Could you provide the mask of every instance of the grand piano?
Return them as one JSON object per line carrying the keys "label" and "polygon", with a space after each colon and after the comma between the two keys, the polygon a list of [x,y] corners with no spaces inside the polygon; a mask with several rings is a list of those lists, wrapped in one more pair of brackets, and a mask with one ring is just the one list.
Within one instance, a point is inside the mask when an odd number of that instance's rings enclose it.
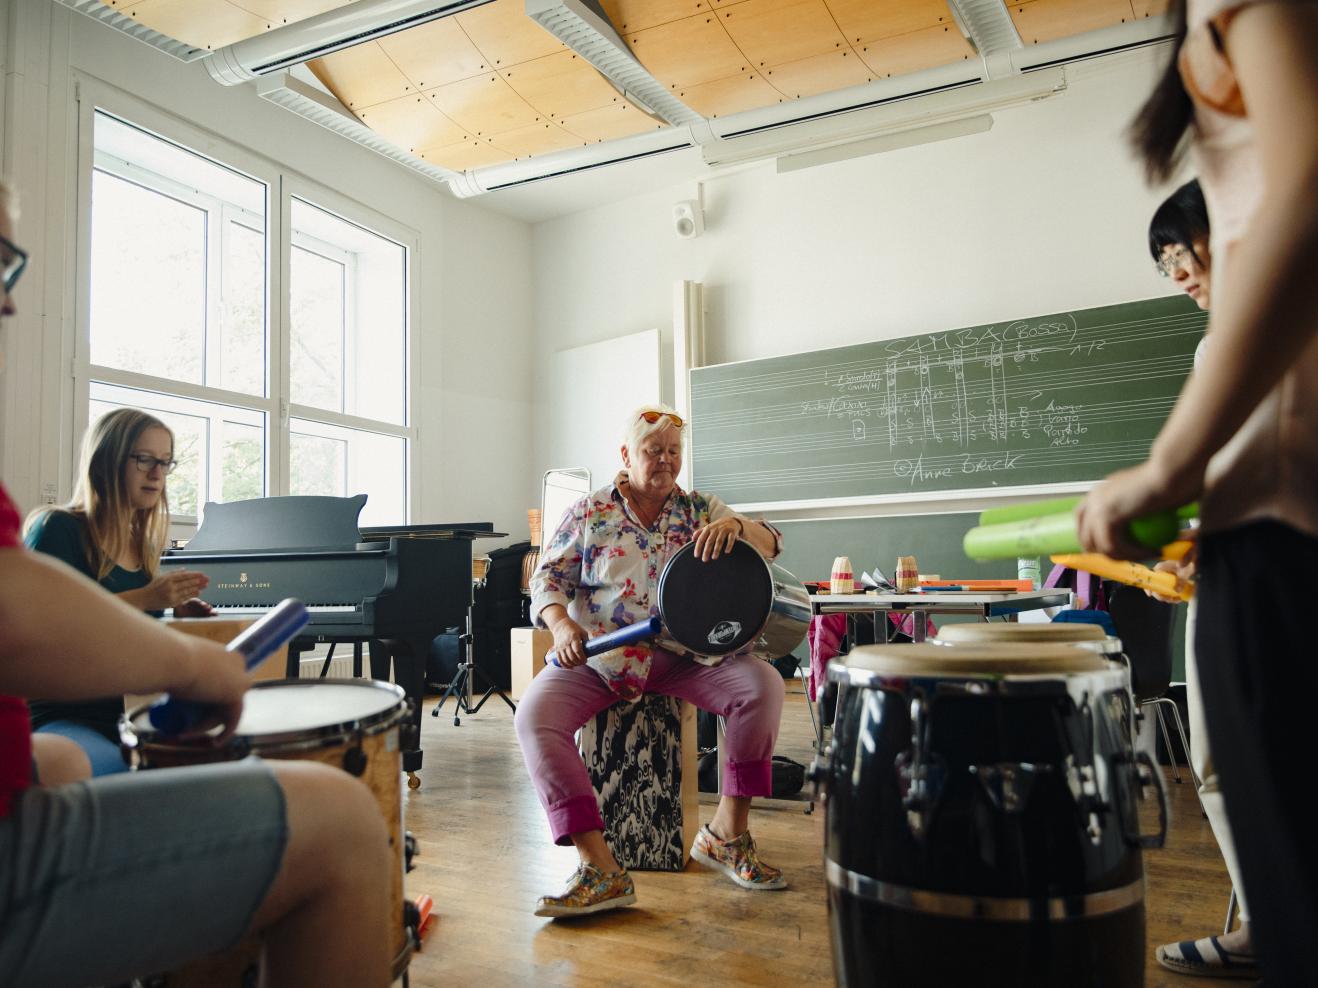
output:
{"label": "grand piano", "polygon": [[298,655],[318,643],[370,643],[371,675],[378,679],[393,678],[411,701],[411,728],[405,741],[402,762],[412,788],[419,786],[421,704],[424,694],[426,657],[431,641],[448,627],[465,627],[472,600],[472,540],[500,536],[489,522],[359,529],[357,520],[367,495],[349,497],[285,496],[205,505],[202,525],[184,548],[167,550],[161,561],[161,569],[196,569],[211,578],[204,597],[225,617],[259,616],[286,597],[295,597],[307,604],[311,620],[289,649],[289,676],[297,676]]}

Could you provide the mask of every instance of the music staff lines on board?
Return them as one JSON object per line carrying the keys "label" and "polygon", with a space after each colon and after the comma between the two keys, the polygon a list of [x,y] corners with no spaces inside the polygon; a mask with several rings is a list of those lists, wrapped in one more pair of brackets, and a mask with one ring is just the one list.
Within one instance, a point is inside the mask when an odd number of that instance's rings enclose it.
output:
{"label": "music staff lines on board", "polygon": [[975,453],[932,456],[923,453],[911,458],[894,458],[826,466],[721,471],[702,478],[702,484],[733,492],[805,482],[825,486],[860,481],[879,483],[895,481],[914,490],[922,489],[937,481],[962,480],[980,486],[1011,486],[1013,472],[1041,467],[1057,468],[1104,464],[1114,459],[1135,462],[1147,453],[1148,443],[1136,440],[1124,443],[1103,444],[1092,448],[1045,450],[1005,450],[981,454]]}
{"label": "music staff lines on board", "polygon": [[[764,453],[784,454],[845,448],[860,445],[886,446],[890,449],[927,442],[931,434],[937,434],[934,443],[967,448],[984,432],[988,438],[1005,441],[1013,437],[1028,439],[1039,433],[1048,438],[1052,446],[1076,445],[1091,427],[1146,421],[1161,422],[1170,412],[1175,400],[1166,397],[1134,400],[1121,400],[1089,406],[1050,403],[1049,407],[1019,415],[1008,415],[1004,429],[996,421],[986,417],[982,422],[972,414],[963,418],[952,415],[938,419],[932,424],[909,419],[900,425],[890,416],[884,416],[884,425],[874,435],[867,429],[859,438],[853,430],[814,430],[803,434],[777,435],[758,429],[755,435],[701,442],[701,454],[722,457],[755,456]],[[790,416],[767,417],[758,414],[745,417],[742,424],[760,426],[786,421]],[[1084,424],[1078,424],[1082,411]]]}
{"label": "music staff lines on board", "polygon": [[1131,344],[1145,350],[1158,341],[1187,335],[1200,336],[1202,321],[1189,314],[1077,330],[1063,345],[1047,344],[1004,346],[999,343],[947,344],[944,338],[970,332],[963,330],[918,339],[933,339],[928,352],[911,355],[911,344],[894,340],[895,351],[878,358],[862,358],[752,375],[739,375],[728,380],[693,381],[691,397],[695,400],[775,389],[791,389],[818,382],[822,373],[825,384],[832,386],[864,385],[867,379],[881,379],[892,360],[900,361],[894,366],[897,372],[919,370],[922,360],[948,361],[955,352],[966,362],[996,360],[1031,363],[1051,355],[1086,356],[1098,350]]}

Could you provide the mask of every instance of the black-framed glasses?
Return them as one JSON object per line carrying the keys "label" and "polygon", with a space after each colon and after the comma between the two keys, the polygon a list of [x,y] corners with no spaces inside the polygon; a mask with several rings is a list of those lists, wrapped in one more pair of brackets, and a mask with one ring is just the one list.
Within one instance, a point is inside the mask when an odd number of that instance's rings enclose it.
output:
{"label": "black-framed glasses", "polygon": [[139,453],[130,454],[128,458],[136,464],[138,470],[144,473],[150,473],[154,467],[159,466],[166,475],[172,473],[178,462],[173,459],[159,459],[150,454]]}
{"label": "black-framed glasses", "polygon": [[1156,263],[1156,268],[1159,274],[1164,277],[1171,277],[1174,271],[1180,269],[1188,271],[1193,271],[1192,265],[1197,259],[1193,251],[1183,245],[1177,244],[1166,249]]}
{"label": "black-framed glasses", "polygon": [[25,269],[28,259],[28,253],[4,237],[0,235],[0,244],[8,253],[8,257],[3,266],[2,275],[4,291],[6,295],[12,292],[14,286]]}

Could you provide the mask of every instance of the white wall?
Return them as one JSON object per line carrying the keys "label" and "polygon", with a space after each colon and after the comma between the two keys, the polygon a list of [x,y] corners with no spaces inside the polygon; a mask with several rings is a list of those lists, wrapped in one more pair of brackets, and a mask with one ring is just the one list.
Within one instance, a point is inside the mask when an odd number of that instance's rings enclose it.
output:
{"label": "white wall", "polygon": [[[541,364],[555,350],[654,326],[662,327],[669,351],[674,280],[691,279],[706,284],[706,362],[737,361],[1157,296],[1171,290],[1154,272],[1144,244],[1147,221],[1166,190],[1148,190],[1121,133],[1153,82],[1164,48],[1069,66],[1067,93],[1051,100],[998,112],[988,133],[777,175],[771,163],[708,180],[703,187],[706,233],[697,240],[681,241],[670,230],[670,205],[691,196],[691,187],[669,189],[536,225],[534,233],[536,332]],[[568,426],[552,403],[545,404],[537,436]]]}
{"label": "white wall", "polygon": [[421,242],[413,283],[419,304],[413,342],[420,380],[414,410],[420,433],[414,459],[418,494],[414,521],[493,521],[496,527],[525,538],[525,509],[538,501],[537,474],[529,470],[531,405],[531,234],[527,224],[460,201],[387,160],[259,98],[247,87],[228,89],[213,83],[202,64],[184,64],[47,0],[1,0],[0,17],[7,26],[3,168],[22,188],[24,203],[18,233],[34,255],[17,297],[21,311],[0,336],[8,367],[0,377],[0,474],[22,508],[32,507],[48,484],[68,496],[73,453],[70,375],[76,230],[76,111],[72,81],[80,75],[94,77],[229,143],[237,145],[415,229]]}

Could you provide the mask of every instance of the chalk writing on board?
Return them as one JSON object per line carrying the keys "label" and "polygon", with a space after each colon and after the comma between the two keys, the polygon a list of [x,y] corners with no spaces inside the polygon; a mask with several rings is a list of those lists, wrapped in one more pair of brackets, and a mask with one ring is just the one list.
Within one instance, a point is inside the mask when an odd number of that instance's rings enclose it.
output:
{"label": "chalk writing on board", "polygon": [[746,500],[959,489],[1094,478],[1142,459],[1174,402],[1203,329],[1204,316],[1181,300],[1168,298],[922,335],[692,371],[693,449],[697,484],[724,497]]}

